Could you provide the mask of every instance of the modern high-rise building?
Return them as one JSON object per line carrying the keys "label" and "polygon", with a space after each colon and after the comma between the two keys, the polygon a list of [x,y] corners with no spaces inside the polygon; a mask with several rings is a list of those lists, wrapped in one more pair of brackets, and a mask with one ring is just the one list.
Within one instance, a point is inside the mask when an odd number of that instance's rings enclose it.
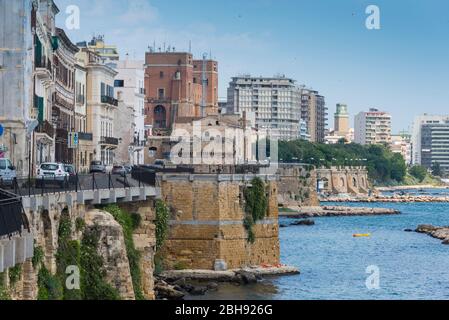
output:
{"label": "modern high-rise building", "polygon": [[391,115],[386,112],[380,111],[377,109],[372,108],[367,112],[362,112],[355,116],[355,143],[364,145],[377,144],[382,144],[391,145]]}
{"label": "modern high-rise building", "polygon": [[218,113],[218,62],[204,57],[204,60],[194,60],[191,53],[183,52],[157,52],[153,48],[146,55],[145,67],[146,115],[146,125],[152,125],[154,135],[164,135],[168,134],[177,120],[182,119],[198,119],[204,116]]}
{"label": "modern high-rise building", "polygon": [[441,169],[446,173],[449,173],[449,120],[438,123],[427,123],[422,125],[421,130],[421,165],[429,169],[436,163],[440,165]]}
{"label": "modern high-rise building", "polygon": [[325,139],[327,126],[328,116],[328,108],[326,107],[325,98],[324,96],[320,95],[318,91],[307,89],[303,87],[301,90],[301,118],[307,122],[308,130],[312,142],[324,143]]}
{"label": "modern high-rise building", "polygon": [[428,124],[437,124],[446,123],[449,119],[449,115],[431,115],[426,114],[419,116],[415,117],[412,127],[412,136],[411,140],[412,146],[412,164],[416,165],[420,165],[422,162],[422,129],[423,125]]}
{"label": "modern high-rise building", "polygon": [[253,77],[249,76],[241,76],[232,78],[228,90],[228,97],[227,114],[238,114],[242,116],[245,114],[255,114],[255,126],[259,129],[271,129],[273,136],[281,140],[292,140],[299,139],[301,135],[301,126],[300,128],[301,112],[300,105],[301,92],[293,79],[280,76],[268,78],[262,77]]}
{"label": "modern high-rise building", "polygon": [[413,124],[411,141],[412,145],[412,163],[415,165],[422,165],[430,169],[434,163],[439,163],[441,167],[445,172],[449,172],[449,115],[424,115],[416,117]]}

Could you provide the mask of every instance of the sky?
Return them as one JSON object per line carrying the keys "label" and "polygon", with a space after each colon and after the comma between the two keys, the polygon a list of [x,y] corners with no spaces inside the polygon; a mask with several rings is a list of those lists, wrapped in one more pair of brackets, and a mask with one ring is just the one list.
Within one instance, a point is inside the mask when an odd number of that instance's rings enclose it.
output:
{"label": "sky", "polygon": [[[130,58],[143,59],[145,51],[156,42],[156,47],[173,46],[178,51],[188,51],[191,40],[193,56],[201,58],[204,53],[210,53],[219,63],[220,82],[219,96],[225,98],[230,77],[242,74],[250,74],[254,76],[270,76],[282,74],[318,91],[325,96],[329,112],[329,127],[333,128],[333,114],[337,103],[347,103],[352,115],[374,108],[390,112],[393,117],[393,132],[409,129],[415,115],[424,114],[449,114],[449,1],[444,0],[263,0],[83,0],[54,0],[61,10],[57,20],[57,25],[64,28],[73,42],[90,40],[94,34],[104,35],[107,43],[118,45],[122,58],[128,53]],[[365,10],[371,4],[380,8],[380,30],[367,30],[365,22],[369,15]],[[80,29],[70,30],[66,28],[67,8],[71,4],[80,8]]]}

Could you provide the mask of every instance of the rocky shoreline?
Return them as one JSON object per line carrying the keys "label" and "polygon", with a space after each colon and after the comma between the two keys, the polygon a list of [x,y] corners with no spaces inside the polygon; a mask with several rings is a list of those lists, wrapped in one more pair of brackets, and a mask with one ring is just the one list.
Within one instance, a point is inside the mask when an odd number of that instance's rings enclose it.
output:
{"label": "rocky shoreline", "polygon": [[371,208],[353,207],[331,206],[324,206],[320,207],[303,207],[289,208],[292,212],[280,212],[278,216],[295,219],[300,219],[316,217],[327,217],[350,216],[367,216],[390,215],[396,215],[402,213],[398,210],[386,208]]}
{"label": "rocky shoreline", "polygon": [[260,281],[265,277],[273,276],[292,275],[301,273],[296,267],[280,266],[272,267],[268,266],[266,267],[258,267],[235,270],[223,271],[201,270],[193,270],[165,271],[155,278],[155,290],[157,299],[162,300],[183,300],[187,295],[196,296],[202,296],[211,291],[218,291],[220,283],[230,283],[239,286],[254,284]]}
{"label": "rocky shoreline", "polygon": [[321,202],[326,202],[345,203],[349,202],[356,203],[418,203],[449,203],[449,197],[445,196],[446,197],[427,196],[421,195],[417,196],[405,195],[397,195],[393,196],[385,196],[363,197],[350,197],[346,198],[336,197],[331,197],[320,199]]}
{"label": "rocky shoreline", "polygon": [[442,244],[447,245],[449,245],[449,226],[445,227],[437,227],[430,225],[420,225],[416,230],[416,232],[426,234],[432,237],[443,241]]}

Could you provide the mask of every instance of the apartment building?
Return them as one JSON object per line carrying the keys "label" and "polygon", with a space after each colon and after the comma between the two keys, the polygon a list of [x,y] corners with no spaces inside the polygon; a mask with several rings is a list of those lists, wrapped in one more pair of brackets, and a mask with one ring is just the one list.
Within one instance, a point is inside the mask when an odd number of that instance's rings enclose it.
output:
{"label": "apartment building", "polygon": [[422,162],[422,129],[423,125],[428,124],[443,124],[449,121],[449,115],[431,115],[426,114],[415,117],[412,126],[412,135],[411,139],[412,149],[412,164],[416,165],[420,165]]}
{"label": "apartment building", "polygon": [[391,145],[391,115],[386,112],[380,111],[377,109],[372,108],[367,112],[362,112],[355,116],[355,143],[364,145],[375,144],[380,144]]}
{"label": "apartment building", "polygon": [[55,79],[55,92],[53,96],[53,106],[52,115],[56,124],[55,147],[55,161],[63,163],[68,163],[73,164],[75,159],[75,150],[69,147],[69,133],[75,132],[75,123],[80,120],[75,111],[75,64],[76,62],[75,55],[79,50],[77,46],[70,41],[63,29],[56,28],[55,49],[53,60]]}
{"label": "apartment building", "polygon": [[259,129],[269,129],[272,133],[272,137],[281,140],[289,141],[301,138],[301,111],[300,107],[301,91],[295,84],[295,80],[282,76],[278,76],[269,78],[261,77],[252,77],[248,75],[232,78],[228,88],[228,95],[227,114],[237,114],[242,116],[246,113],[255,115],[255,126]]}
{"label": "apartment building", "polygon": [[302,87],[300,91],[301,111],[301,119],[305,120],[307,124],[308,128],[308,132],[310,135],[310,140],[313,142],[323,143],[325,140],[327,127],[328,115],[328,108],[326,107],[325,98],[324,96],[320,95],[318,91],[309,89]]}
{"label": "apartment building", "polygon": [[391,143],[390,148],[393,153],[397,153],[402,155],[407,165],[411,164],[412,158],[412,156],[411,135],[404,132],[403,133],[391,136]]}
{"label": "apartment building", "polygon": [[145,68],[145,88],[146,96],[145,107],[146,119],[145,124],[151,126],[155,135],[168,135],[175,122],[181,119],[197,119],[209,114],[214,114],[218,112],[218,97],[217,93],[218,83],[218,62],[211,60],[194,60],[191,53],[183,52],[157,52],[153,49],[146,53]]}
{"label": "apartment building", "polygon": [[[104,60],[99,55],[87,48],[81,48],[81,51],[77,54],[77,58],[85,67],[87,71],[87,88],[86,92],[87,98],[87,132],[92,133],[92,140],[93,150],[91,156],[89,156],[89,161],[95,160],[101,161],[109,167],[114,165],[115,153],[119,145],[120,141],[115,134],[116,116],[119,104],[114,95],[114,80],[117,73],[115,70],[104,64]],[[125,124],[120,125],[129,125],[129,123]]]}
{"label": "apartment building", "polygon": [[[123,150],[117,155],[122,162],[137,165],[144,163],[144,150],[146,143],[145,120],[145,106],[144,71],[144,61],[124,60],[117,62],[116,67],[117,74],[114,81],[115,92],[117,99],[122,102],[124,110],[118,112],[120,116],[130,116],[129,122],[130,126],[116,125],[117,130],[122,130],[116,134],[124,139],[120,145],[127,146],[127,150]],[[119,115],[117,121],[124,121]],[[127,158],[124,152],[127,152]]]}
{"label": "apartment building", "polygon": [[415,165],[423,165],[430,169],[433,163],[439,163],[441,167],[445,172],[449,172],[449,115],[429,115],[425,114],[415,118],[413,123],[412,130],[411,145],[412,143],[412,163]]}

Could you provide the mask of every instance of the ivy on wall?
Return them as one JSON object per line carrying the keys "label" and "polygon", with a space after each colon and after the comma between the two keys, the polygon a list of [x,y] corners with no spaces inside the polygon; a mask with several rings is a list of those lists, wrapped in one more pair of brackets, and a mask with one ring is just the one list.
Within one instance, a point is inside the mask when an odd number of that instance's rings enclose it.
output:
{"label": "ivy on wall", "polygon": [[266,217],[268,209],[268,198],[266,192],[266,187],[264,182],[260,178],[256,177],[251,182],[251,186],[245,188],[244,192],[245,204],[245,210],[246,216],[244,220],[244,226],[248,233],[248,242],[252,244],[256,241],[255,236],[253,228],[257,221],[264,219]]}
{"label": "ivy on wall", "polygon": [[133,232],[140,226],[141,220],[140,215],[136,214],[131,214],[116,205],[109,205],[104,208],[104,210],[110,213],[114,218],[122,227],[124,235],[127,255],[129,263],[133,285],[135,296],[137,300],[143,300],[144,298],[142,290],[141,274],[140,267],[140,255],[139,251],[135,247],[133,237]]}

